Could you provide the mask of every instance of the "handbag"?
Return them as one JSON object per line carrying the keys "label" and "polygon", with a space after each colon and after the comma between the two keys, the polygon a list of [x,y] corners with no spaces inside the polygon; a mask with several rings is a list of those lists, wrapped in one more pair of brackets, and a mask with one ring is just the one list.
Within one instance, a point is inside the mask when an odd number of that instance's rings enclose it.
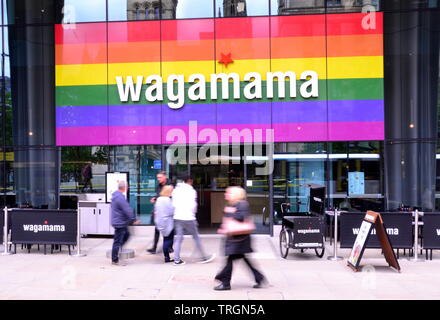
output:
{"label": "handbag", "polygon": [[246,219],[245,221],[241,222],[233,218],[229,217],[223,217],[222,222],[222,224],[220,228],[217,232],[221,234],[232,235],[244,235],[249,234],[254,230],[256,229],[255,225],[252,220],[253,219]]}

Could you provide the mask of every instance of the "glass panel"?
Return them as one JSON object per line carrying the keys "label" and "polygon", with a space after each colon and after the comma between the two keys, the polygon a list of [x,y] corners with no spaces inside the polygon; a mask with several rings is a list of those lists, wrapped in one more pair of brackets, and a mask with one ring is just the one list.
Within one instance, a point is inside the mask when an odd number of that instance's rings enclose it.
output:
{"label": "glass panel", "polygon": [[81,193],[105,193],[105,174],[108,170],[108,147],[102,147],[98,146],[90,147],[83,147],[61,147],[61,170],[60,193],[61,196],[70,196]]}
{"label": "glass panel", "polygon": [[[109,145],[108,114],[107,97],[107,71],[113,72],[112,65],[107,68],[107,23],[84,23],[73,26],[65,25],[55,25],[56,51],[56,115],[57,141],[58,145]],[[115,83],[114,77],[111,83]]]}
{"label": "glass panel", "polygon": [[[174,19],[203,18],[214,18],[214,0],[182,0],[176,1],[162,0],[162,5],[163,19]],[[174,3],[178,3],[176,8]]]}
{"label": "glass panel", "polygon": [[347,142],[333,142],[328,144],[329,152],[329,161],[328,159],[329,167],[329,192],[330,198],[329,205],[333,207],[337,207],[343,200],[347,198],[348,186],[348,179],[347,175],[348,165]]}
{"label": "glass panel", "polygon": [[141,207],[140,196],[140,169],[141,157],[140,146],[117,146],[110,148],[110,167],[111,171],[129,172],[129,199],[130,205],[136,214],[139,215]]}
{"label": "glass panel", "polygon": [[[272,104],[272,120],[275,137],[275,141],[328,141],[328,133],[327,122],[328,118],[326,96],[327,75],[326,65],[326,39],[325,41],[326,27],[324,14],[315,16],[288,16],[270,17],[271,29],[271,72],[294,72],[296,77],[296,94],[290,93],[290,78],[284,77],[284,88],[289,87],[283,98],[278,89],[278,84],[282,83],[275,78],[274,97]],[[316,72],[319,80],[318,85],[319,91],[317,97],[303,97],[300,87],[305,80],[300,80],[301,74],[306,70],[312,70]],[[310,24],[314,27],[309,28]]]}
{"label": "glass panel", "polygon": [[7,0],[1,0],[2,10],[2,25],[7,25],[8,23],[7,5]]}
{"label": "glass panel", "polygon": [[2,122],[3,129],[0,135],[2,138],[2,142],[4,142],[6,146],[13,146],[12,119],[12,109],[11,86],[11,79],[10,64],[9,49],[8,28],[2,28],[3,34],[4,36],[3,41],[3,52],[1,62],[1,71],[2,75],[0,83],[0,87],[2,107],[1,112],[3,117]]}
{"label": "glass panel", "polygon": [[310,14],[314,14],[325,13],[325,0],[270,0],[271,11],[271,15],[287,15]]}
{"label": "glass panel", "polygon": [[[139,99],[130,96],[127,102],[121,102],[116,83],[116,77],[123,77],[124,83],[130,75],[135,84],[138,76],[146,77],[150,75],[161,75],[160,46],[160,21],[139,21],[135,22],[114,22],[108,24],[109,33],[108,38],[108,75],[109,105],[108,110],[109,118],[108,122],[109,128],[109,143],[114,145],[137,144],[161,144],[161,101],[147,102],[145,92],[147,85],[143,85]],[[143,78],[143,84],[147,78]]]}
{"label": "glass panel", "polygon": [[262,16],[269,15],[269,4],[268,0],[216,0],[216,17],[228,17],[251,16]]}
{"label": "glass panel", "polygon": [[372,210],[383,210],[382,187],[382,160],[381,143],[377,141],[365,141],[361,142],[353,142],[349,143],[348,178],[348,193],[351,199],[351,206],[361,211]]}
{"label": "glass panel", "polygon": [[140,150],[140,175],[138,176],[139,186],[139,193],[138,197],[139,205],[139,210],[141,224],[151,224],[151,214],[153,211],[154,205],[149,201],[156,196],[156,187],[158,183],[156,176],[158,172],[162,171],[161,150],[162,150],[161,146],[153,146],[142,146]]}
{"label": "glass panel", "polygon": [[11,169],[7,171],[9,176],[8,181],[13,181],[13,189],[11,189],[12,184],[8,188],[8,194],[10,189],[11,191],[11,195],[15,195],[15,206],[30,206],[34,208],[45,208],[54,209],[58,207],[58,170],[55,170],[58,162],[58,150],[54,147],[22,147],[20,148],[8,149],[10,162],[12,164]]}
{"label": "glass panel", "polygon": [[273,184],[274,182],[274,211],[275,223],[280,223],[282,216],[286,211],[297,212],[309,212],[309,188],[306,186],[311,183],[325,186],[326,177],[325,173],[327,154],[324,143],[281,143],[275,145]]}
{"label": "glass panel", "polygon": [[64,0],[64,5],[59,6],[57,14],[61,16],[61,23],[66,23],[93,22],[106,21],[106,0]]}
{"label": "glass panel", "polygon": [[14,206],[16,202],[15,196],[14,185],[14,151],[10,148],[5,149],[1,148],[0,153],[0,191],[2,198],[0,204],[4,205],[5,204],[10,207]]}
{"label": "glass panel", "polygon": [[[342,15],[336,14],[327,16],[327,32],[330,36],[327,37],[328,101],[329,141],[345,141],[349,139],[364,140],[382,140],[384,136],[384,110],[383,57],[383,36],[382,23],[377,22],[375,29],[361,29],[363,15],[357,14]],[[352,74],[355,69],[357,74]]]}
{"label": "glass panel", "polygon": [[[247,192],[247,199],[249,203],[251,212],[253,216],[255,224],[257,228],[256,233],[270,233],[270,206],[269,175],[264,174],[260,171],[265,171],[264,169],[269,167],[268,161],[260,160],[249,160],[246,155],[246,151],[243,152],[246,158],[246,175],[245,188]],[[267,154],[263,148],[263,157]]]}
{"label": "glass panel", "polygon": [[[108,0],[108,21],[123,21],[146,20],[159,20],[161,15],[161,9],[160,0],[151,1],[125,0]],[[175,9],[174,14],[175,16]]]}
{"label": "glass panel", "polygon": [[[209,83],[211,74],[215,73],[214,48],[214,23],[213,19],[194,19],[190,20],[167,20],[161,22],[162,48],[162,75],[165,82],[170,75],[183,75],[185,83],[184,91],[185,95],[182,92],[182,97],[185,97],[184,104],[181,108],[176,109],[172,109],[169,105],[164,103],[162,107],[162,117],[163,121],[162,134],[162,143],[173,143],[175,138],[172,129],[177,130],[181,133],[180,142],[185,142],[196,143],[199,139],[199,131],[203,129],[210,129],[215,130],[216,118],[216,104],[210,98],[210,85],[206,86],[206,99],[193,100],[189,100],[188,95],[188,89],[192,84],[188,82],[190,75],[197,73],[203,75],[207,83]],[[176,81],[174,84],[174,92],[178,92],[181,88]],[[194,131],[198,134],[194,137],[189,133]],[[190,122],[194,122],[193,123],[190,130]],[[205,142],[200,138],[201,142]]]}
{"label": "glass panel", "polygon": [[373,9],[377,11],[379,10],[379,0],[327,0],[327,13],[338,12],[342,12],[346,13],[353,12],[362,12],[362,10],[367,10],[371,11]]}

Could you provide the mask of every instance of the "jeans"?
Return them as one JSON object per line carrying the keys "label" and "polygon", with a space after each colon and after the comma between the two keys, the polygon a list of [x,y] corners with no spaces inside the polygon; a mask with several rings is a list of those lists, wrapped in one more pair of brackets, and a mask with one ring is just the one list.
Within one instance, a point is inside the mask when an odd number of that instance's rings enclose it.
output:
{"label": "jeans", "polygon": [[174,259],[176,262],[180,261],[180,255],[181,245],[183,241],[184,231],[188,232],[193,237],[196,247],[200,254],[202,258],[206,258],[207,256],[204,251],[202,246],[198,232],[198,225],[196,220],[174,220],[174,223],[176,235],[176,242],[175,246]]}
{"label": "jeans", "polygon": [[168,261],[170,260],[170,256],[169,252],[173,245],[174,237],[174,229],[169,235],[163,238],[163,253],[165,257],[165,260]]}
{"label": "jeans", "polygon": [[226,266],[216,275],[215,279],[220,281],[224,284],[229,286],[231,281],[233,266],[233,261],[235,260],[244,259],[245,262],[252,272],[257,283],[261,282],[264,278],[264,275],[260,272],[251,264],[250,260],[246,258],[247,257],[243,254],[234,254],[228,256]]}
{"label": "jeans", "polygon": [[112,262],[118,262],[119,260],[119,252],[122,248],[122,247],[128,240],[130,236],[130,235],[128,231],[128,227],[122,227],[120,228],[115,228],[114,238],[112,250]]}

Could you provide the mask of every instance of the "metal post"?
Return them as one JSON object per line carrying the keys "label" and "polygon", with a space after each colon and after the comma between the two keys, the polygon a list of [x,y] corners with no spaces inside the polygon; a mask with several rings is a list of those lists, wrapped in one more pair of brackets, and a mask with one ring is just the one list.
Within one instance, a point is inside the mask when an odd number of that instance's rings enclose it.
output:
{"label": "metal post", "polygon": [[7,255],[11,255],[10,251],[9,253],[8,242],[8,210],[7,206],[5,206],[4,211],[4,238],[3,242],[4,246],[4,251],[1,255],[3,256]]}
{"label": "metal post", "polygon": [[419,247],[418,242],[418,230],[419,214],[418,210],[415,210],[415,212],[413,212],[415,217],[415,221],[414,240],[414,258],[410,260],[413,262],[423,262],[423,260],[418,259],[418,251]]}
{"label": "metal post", "polygon": [[343,257],[339,256],[337,256],[337,239],[338,235],[337,230],[338,225],[337,221],[338,217],[338,212],[335,208],[334,213],[334,233],[333,246],[334,244],[333,256],[328,256],[327,259],[333,261],[338,261],[343,259]]}
{"label": "metal post", "polygon": [[83,257],[87,255],[85,253],[81,253],[81,248],[80,246],[81,242],[80,225],[80,215],[79,202],[78,200],[77,213],[77,250],[76,254],[72,255],[74,257]]}

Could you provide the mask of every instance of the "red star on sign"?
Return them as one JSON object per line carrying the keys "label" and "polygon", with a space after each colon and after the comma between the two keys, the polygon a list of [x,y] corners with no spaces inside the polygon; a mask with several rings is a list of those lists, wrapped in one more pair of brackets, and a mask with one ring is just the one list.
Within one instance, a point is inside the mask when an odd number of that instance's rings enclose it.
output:
{"label": "red star on sign", "polygon": [[233,63],[233,60],[231,58],[231,53],[229,53],[226,55],[222,53],[221,54],[221,59],[217,62],[224,64],[226,68],[228,64]]}
{"label": "red star on sign", "polygon": [[47,219],[45,222],[44,220],[44,224],[48,224],[48,223]]}

